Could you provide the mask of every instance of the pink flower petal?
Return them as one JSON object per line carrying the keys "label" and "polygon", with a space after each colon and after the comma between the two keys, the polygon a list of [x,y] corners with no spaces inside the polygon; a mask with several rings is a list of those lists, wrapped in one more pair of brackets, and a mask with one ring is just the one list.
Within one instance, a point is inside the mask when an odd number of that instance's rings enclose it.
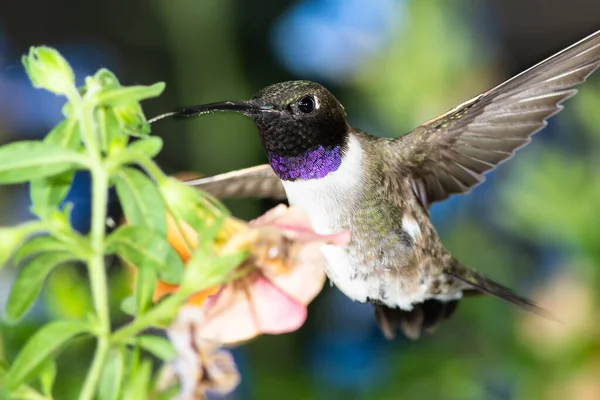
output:
{"label": "pink flower petal", "polygon": [[224,287],[222,291],[205,304],[204,320],[199,325],[203,337],[219,341],[224,344],[233,344],[248,340],[260,334],[277,334],[290,332],[299,328],[304,322],[306,318],[306,307],[284,292],[258,272],[254,272],[248,276]]}
{"label": "pink flower petal", "polygon": [[344,246],[350,241],[349,232],[343,232],[330,235],[322,235],[315,233],[305,212],[298,209],[279,205],[258,218],[249,223],[250,230],[235,237],[227,244],[233,248],[245,242],[249,248],[252,264],[257,268],[248,275],[224,286],[218,294],[210,297],[203,305],[203,318],[199,325],[203,337],[227,344],[233,344],[248,340],[260,334],[279,334],[293,331],[299,328],[305,321],[307,312],[306,307],[321,290],[325,282],[324,262],[321,247],[326,244]]}

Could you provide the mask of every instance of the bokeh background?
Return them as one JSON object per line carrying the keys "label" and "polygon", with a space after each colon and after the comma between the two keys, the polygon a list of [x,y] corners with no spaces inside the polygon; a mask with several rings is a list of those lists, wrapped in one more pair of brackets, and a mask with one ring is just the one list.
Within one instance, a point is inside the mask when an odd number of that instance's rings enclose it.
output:
{"label": "bokeh background", "polygon": [[[179,106],[245,98],[266,85],[288,79],[312,79],[327,85],[345,105],[351,125],[381,136],[395,137],[515,74],[600,28],[600,3],[596,0],[303,0],[165,0],[159,1],[5,0],[0,3],[0,142],[39,138],[61,119],[62,98],[31,88],[19,60],[30,45],[45,44],[58,48],[71,62],[80,80],[104,66],[114,71],[124,84],[167,82],[165,95],[144,105],[149,117]],[[387,343],[376,328],[370,306],[351,302],[334,288],[327,288],[310,307],[308,323],[297,333],[259,339],[234,350],[244,381],[230,399],[438,399],[443,400],[600,399],[600,76],[598,72],[535,139],[511,161],[489,175],[487,182],[467,196],[457,196],[432,208],[432,216],[445,244],[459,259],[540,302],[563,322],[557,323],[526,314],[489,297],[463,301],[455,317],[434,334],[413,342],[402,339]],[[190,120],[161,122],[153,131],[166,141],[158,163],[169,172],[193,171],[208,175],[266,162],[251,121],[236,115],[223,114]],[[83,316],[92,306],[82,269],[67,265],[55,271],[35,311],[17,327],[0,323],[0,353],[9,360],[32,332],[46,319]],[[72,399],[93,347],[91,340],[83,340],[61,355],[56,399]],[[1,187],[0,224],[9,225],[30,218],[26,187]],[[75,203],[75,224],[84,232],[87,228],[89,202],[87,177],[81,174],[68,198]],[[110,271],[115,324],[126,322],[117,307],[128,290],[128,281],[116,265]],[[227,203],[238,216],[251,219],[274,203],[247,200]],[[16,272],[11,267],[0,271],[0,310]],[[118,203],[111,207],[118,217]]]}

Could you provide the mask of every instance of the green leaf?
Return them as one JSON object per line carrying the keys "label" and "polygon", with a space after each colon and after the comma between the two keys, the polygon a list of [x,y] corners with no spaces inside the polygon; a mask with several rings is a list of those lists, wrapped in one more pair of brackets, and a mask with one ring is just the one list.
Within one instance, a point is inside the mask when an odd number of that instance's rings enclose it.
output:
{"label": "green leaf", "polygon": [[148,394],[150,386],[150,382],[152,371],[152,366],[150,360],[143,360],[137,370],[132,375],[128,381],[128,384],[123,398],[129,400],[144,400],[148,399]]}
{"label": "green leaf", "polygon": [[168,283],[175,284],[179,283],[183,274],[184,268],[182,260],[164,237],[153,231],[145,228],[128,225],[120,227],[109,236],[107,246],[107,252],[117,254],[127,262],[140,268],[153,268],[157,273],[160,279]]}
{"label": "green leaf", "polygon": [[0,184],[6,184],[23,182],[55,175],[73,169],[84,166],[87,162],[83,156],[77,152],[73,150],[63,148],[58,145],[44,142],[32,141],[19,141],[0,147]]}
{"label": "green leaf", "polygon": [[153,296],[157,280],[156,271],[148,266],[142,268],[138,268],[136,291],[135,293],[136,297],[136,314],[144,314],[148,309],[152,307],[153,301]]}
{"label": "green leaf", "polygon": [[153,158],[159,153],[163,146],[163,142],[161,138],[156,136],[152,136],[145,138],[139,139],[135,141],[129,145],[128,149],[134,152],[138,152],[144,155],[149,158]]}
{"label": "green leaf", "polygon": [[113,88],[105,90],[98,94],[97,101],[99,105],[114,107],[123,106],[128,106],[133,103],[136,103],[142,100],[159,96],[163,91],[166,83],[160,82],[149,86],[133,86]]}
{"label": "green leaf", "polygon": [[44,142],[58,145],[64,148],[74,149],[76,150],[81,148],[80,135],[76,118],[67,118],[62,121],[52,129],[44,139]]}
{"label": "green leaf", "polygon": [[67,94],[75,90],[75,80],[73,72],[66,60],[61,56],[59,52],[52,48],[43,46],[31,47],[28,55],[22,57],[22,61],[26,71],[34,87],[48,90],[56,94]]}
{"label": "green leaf", "polygon": [[181,219],[197,231],[200,231],[219,222],[214,220],[230,214],[228,210],[217,200],[208,195],[188,186],[173,178],[169,178],[160,183],[159,189],[174,218]]}
{"label": "green leaf", "polygon": [[69,252],[53,252],[49,253],[43,253],[35,257],[27,264],[23,267],[12,286],[10,294],[6,306],[5,317],[8,322],[13,323],[20,319],[33,305],[43,286],[44,281],[49,273],[58,265],[74,258],[73,254]]}
{"label": "green leaf", "polygon": [[41,236],[37,236],[32,238],[22,245],[12,258],[15,265],[20,264],[25,259],[35,254],[46,252],[66,252],[70,250],[68,245],[54,237],[49,235],[45,235]]}
{"label": "green leaf", "polygon": [[115,348],[110,351],[104,367],[99,386],[99,400],[118,400],[121,391],[122,383],[124,376],[125,361],[124,350],[123,348]]}
{"label": "green leaf", "polygon": [[206,251],[199,249],[192,254],[192,258],[188,261],[181,289],[185,293],[192,293],[210,288],[223,283],[230,279],[232,271],[236,268],[241,265],[248,255],[246,251],[241,251],[227,254],[215,257]]}
{"label": "green leaf", "polygon": [[131,316],[135,316],[137,314],[136,305],[136,298],[133,296],[126,296],[122,301],[120,305],[120,310],[124,313]]}
{"label": "green leaf", "polygon": [[48,358],[43,364],[39,373],[40,384],[42,389],[42,393],[51,398],[54,383],[56,376],[56,362],[52,359]]}
{"label": "green leaf", "polygon": [[128,142],[128,137],[122,130],[113,110],[107,107],[99,107],[96,111],[99,128],[101,135],[102,149],[109,154],[122,151],[126,146]]}
{"label": "green leaf", "polygon": [[177,354],[175,349],[169,340],[163,337],[152,335],[141,335],[137,337],[136,342],[141,348],[151,353],[158,358],[165,362],[170,361],[175,358]]}
{"label": "green leaf", "polygon": [[31,228],[31,224],[24,224],[24,225],[12,228],[0,228],[0,269],[4,266],[20,244],[24,241],[27,236],[33,233]]}
{"label": "green leaf", "polygon": [[[30,184],[30,196],[32,201],[32,205],[31,209],[34,214],[41,218],[45,217],[53,210],[57,209],[68,193],[71,187],[75,172],[71,169],[60,174],[39,179],[33,180]],[[49,144],[58,145],[63,148],[77,150],[81,148],[80,136],[77,124],[75,118],[69,118],[64,120],[60,123],[45,137],[44,142]]]}
{"label": "green leaf", "polygon": [[30,377],[30,374],[54,352],[75,336],[90,331],[90,327],[88,321],[58,321],[47,324],[36,332],[27,342],[15,359],[6,376],[7,387],[12,390],[16,389]]}
{"label": "green leaf", "polygon": [[116,177],[116,189],[129,225],[149,228],[157,232],[162,236],[166,236],[167,227],[166,224],[166,210],[158,189],[148,177],[141,172],[132,168],[123,168]]}
{"label": "green leaf", "polygon": [[141,360],[141,351],[139,347],[135,346],[129,350],[126,354],[126,369],[127,373],[126,373],[128,380],[138,371],[140,366]]}
{"label": "green leaf", "polygon": [[49,177],[33,180],[30,184],[30,195],[32,203],[31,210],[38,217],[43,218],[49,214],[53,210],[58,208],[68,194],[73,182],[75,171],[66,171],[57,175]]}

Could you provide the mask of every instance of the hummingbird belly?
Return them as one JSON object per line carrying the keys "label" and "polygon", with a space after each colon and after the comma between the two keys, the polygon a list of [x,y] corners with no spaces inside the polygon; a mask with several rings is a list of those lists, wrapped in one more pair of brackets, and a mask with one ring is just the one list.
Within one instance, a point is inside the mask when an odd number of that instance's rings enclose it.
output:
{"label": "hummingbird belly", "polygon": [[[443,285],[443,276],[434,275],[433,262],[427,262],[430,258],[422,256],[422,250],[416,245],[422,230],[415,218],[411,218],[402,210],[386,200],[384,196],[377,195],[378,186],[367,182],[362,164],[363,150],[356,139],[351,138],[348,150],[339,169],[320,179],[282,181],[290,204],[305,210],[315,231],[322,234],[330,234],[350,229],[351,243],[345,248],[325,244],[322,249],[326,262],[326,272],[332,283],[347,296],[359,302],[375,301],[393,308],[412,309],[414,303],[422,302],[432,297],[449,300],[461,297],[461,291],[448,285]],[[444,287],[439,293],[435,293],[434,287]]]}

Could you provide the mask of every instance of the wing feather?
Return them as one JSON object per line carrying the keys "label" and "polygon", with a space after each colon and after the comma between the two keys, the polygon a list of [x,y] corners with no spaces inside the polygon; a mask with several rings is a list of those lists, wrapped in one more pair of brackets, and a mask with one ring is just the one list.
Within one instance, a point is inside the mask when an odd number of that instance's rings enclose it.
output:
{"label": "wing feather", "polygon": [[578,92],[573,87],[585,81],[600,65],[600,30],[593,34],[500,85],[456,107],[445,114],[420,126],[409,134],[388,142],[390,156],[397,168],[407,169],[418,186],[423,186],[421,200],[426,205],[448,198],[451,194],[468,192],[472,188],[485,180],[483,174],[512,156],[516,150],[528,144],[532,135],[545,127],[547,119],[562,110],[562,102]]}
{"label": "wing feather", "polygon": [[246,197],[285,199],[286,197],[285,192],[280,180],[268,164],[264,164],[258,166],[198,179],[192,180],[185,182],[188,185],[196,187],[206,191],[216,197],[221,199],[232,198],[248,198]]}

